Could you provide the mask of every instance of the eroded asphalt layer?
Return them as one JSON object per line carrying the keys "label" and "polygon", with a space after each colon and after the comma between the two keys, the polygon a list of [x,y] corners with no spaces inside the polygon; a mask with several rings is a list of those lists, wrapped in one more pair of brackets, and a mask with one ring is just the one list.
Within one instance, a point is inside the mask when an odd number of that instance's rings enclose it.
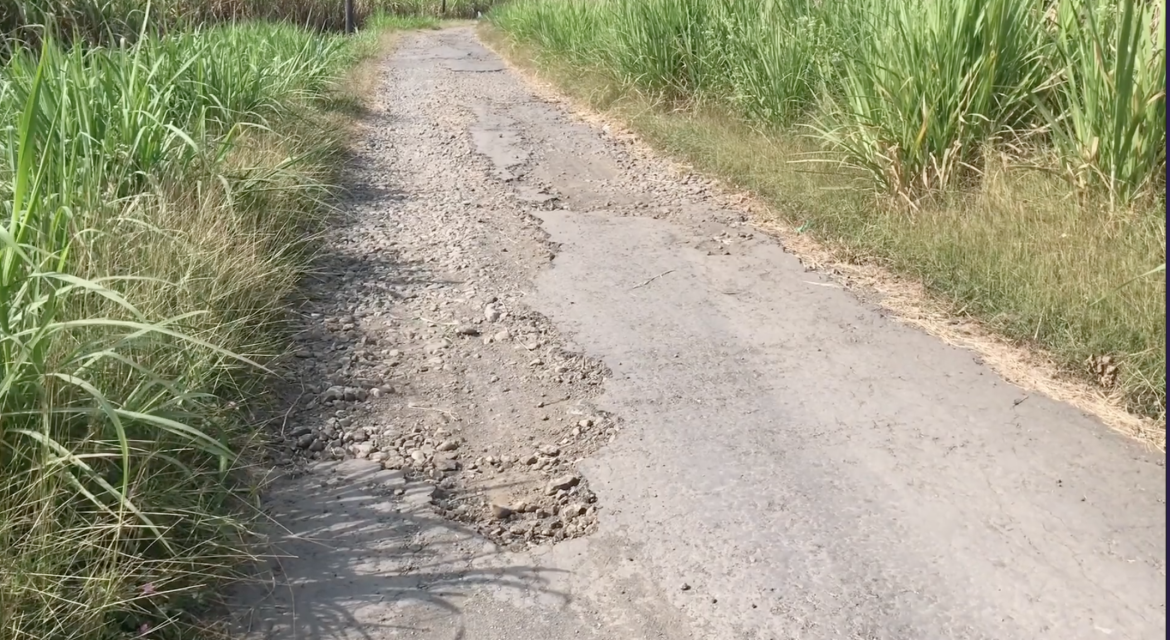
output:
{"label": "eroded asphalt layer", "polygon": [[1161,638],[1165,633],[1164,462],[1068,407],[1005,384],[971,355],[904,326],[803,266],[714,189],[538,98],[465,28],[410,34],[385,64],[383,84],[356,151],[353,198],[307,291],[302,342],[290,366],[296,385],[273,458],[284,475],[267,499],[277,549],[264,582],[240,593],[237,621],[244,637],[335,639],[669,638],[673,639],[1004,639]]}

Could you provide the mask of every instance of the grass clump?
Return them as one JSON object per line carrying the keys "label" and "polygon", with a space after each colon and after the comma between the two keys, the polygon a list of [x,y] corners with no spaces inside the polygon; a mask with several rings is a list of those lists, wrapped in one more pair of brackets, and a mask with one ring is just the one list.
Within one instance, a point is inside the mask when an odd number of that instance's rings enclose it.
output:
{"label": "grass clump", "polygon": [[244,24],[154,36],[111,48],[61,47],[49,38],[38,51],[15,50],[0,71],[0,460],[0,638],[35,638],[188,637],[216,579],[229,573],[247,547],[251,484],[238,471],[249,462],[256,434],[243,400],[259,392],[258,365],[281,350],[282,304],[303,271],[310,240],[323,224],[340,145],[336,123],[320,108],[338,74],[354,59],[362,42],[279,24]]}
{"label": "grass clump", "polygon": [[1011,339],[1045,348],[1065,370],[1096,382],[1135,412],[1165,424],[1165,285],[1158,275],[1165,262],[1165,51],[1164,2],[1085,0],[865,0],[848,3],[800,0],[513,0],[490,13],[491,24],[570,92],[622,115],[651,140],[734,183],[764,194],[791,221],[853,260],[874,260],[921,280],[962,314],[976,317]]}

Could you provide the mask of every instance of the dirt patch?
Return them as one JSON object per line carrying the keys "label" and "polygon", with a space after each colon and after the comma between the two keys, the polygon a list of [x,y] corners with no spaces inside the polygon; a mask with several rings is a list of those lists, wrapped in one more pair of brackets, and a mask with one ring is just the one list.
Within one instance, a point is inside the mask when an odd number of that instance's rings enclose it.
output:
{"label": "dirt patch", "polygon": [[[606,368],[576,352],[545,318],[526,307],[523,292],[532,275],[556,255],[533,213],[558,204],[541,184],[526,179],[528,155],[516,124],[489,104],[467,105],[453,98],[476,93],[474,85],[449,94],[433,91],[421,75],[435,60],[458,60],[462,67],[488,68],[493,62],[455,48],[412,51],[408,43],[395,66],[383,68],[380,80],[420,95],[378,95],[360,126],[352,171],[351,197],[305,289],[307,300],[298,311],[301,328],[286,376],[302,382],[291,393],[297,398],[278,437],[274,458],[284,465],[355,458],[404,472],[406,480],[433,483],[432,503],[437,512],[504,544],[522,546],[577,537],[593,530],[600,505],[575,468],[576,462],[616,436],[621,424],[591,403],[606,375]],[[452,73],[449,81],[472,85],[492,81],[483,73]]]}

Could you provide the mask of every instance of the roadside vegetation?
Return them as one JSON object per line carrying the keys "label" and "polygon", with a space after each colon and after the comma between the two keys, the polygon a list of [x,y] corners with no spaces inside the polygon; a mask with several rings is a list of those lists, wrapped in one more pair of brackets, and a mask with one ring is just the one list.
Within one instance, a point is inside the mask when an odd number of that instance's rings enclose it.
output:
{"label": "roadside vegetation", "polygon": [[314,239],[329,219],[352,108],[360,98],[338,84],[390,29],[437,25],[433,6],[359,3],[370,18],[354,38],[336,34],[331,21],[305,22],[308,15],[337,14],[340,4],[305,0],[291,3],[106,0],[57,0],[49,3],[16,1],[0,8],[3,50],[0,60],[0,440],[0,640],[201,637],[202,617],[216,603],[216,589],[251,557],[257,476],[246,472],[261,454],[267,364],[286,349],[285,306],[314,253]]}
{"label": "roadside vegetation", "polygon": [[1165,0],[858,0],[512,0],[488,16],[515,56],[533,63],[566,91],[626,120],[649,141],[765,198],[792,226],[809,233],[849,261],[878,263],[923,282],[959,315],[974,317],[1007,338],[1043,349],[1067,372],[1094,382],[1133,412],[1153,420],[1165,438]]}

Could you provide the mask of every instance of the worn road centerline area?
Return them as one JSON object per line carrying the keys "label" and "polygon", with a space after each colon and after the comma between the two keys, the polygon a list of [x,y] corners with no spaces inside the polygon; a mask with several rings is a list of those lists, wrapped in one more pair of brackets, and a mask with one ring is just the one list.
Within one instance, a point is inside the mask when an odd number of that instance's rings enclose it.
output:
{"label": "worn road centerline area", "polygon": [[1151,639],[1165,636],[1165,472],[1163,460],[1068,406],[1008,384],[972,357],[892,318],[805,268],[714,189],[540,99],[465,27],[408,34],[384,64],[377,104],[364,119],[352,166],[352,197],[326,244],[318,280],[306,282],[305,327],[289,376],[308,389],[272,455],[283,474],[266,499],[279,558],[268,564],[264,586],[240,589],[234,618],[241,637],[493,640],[517,638],[679,639]]}

